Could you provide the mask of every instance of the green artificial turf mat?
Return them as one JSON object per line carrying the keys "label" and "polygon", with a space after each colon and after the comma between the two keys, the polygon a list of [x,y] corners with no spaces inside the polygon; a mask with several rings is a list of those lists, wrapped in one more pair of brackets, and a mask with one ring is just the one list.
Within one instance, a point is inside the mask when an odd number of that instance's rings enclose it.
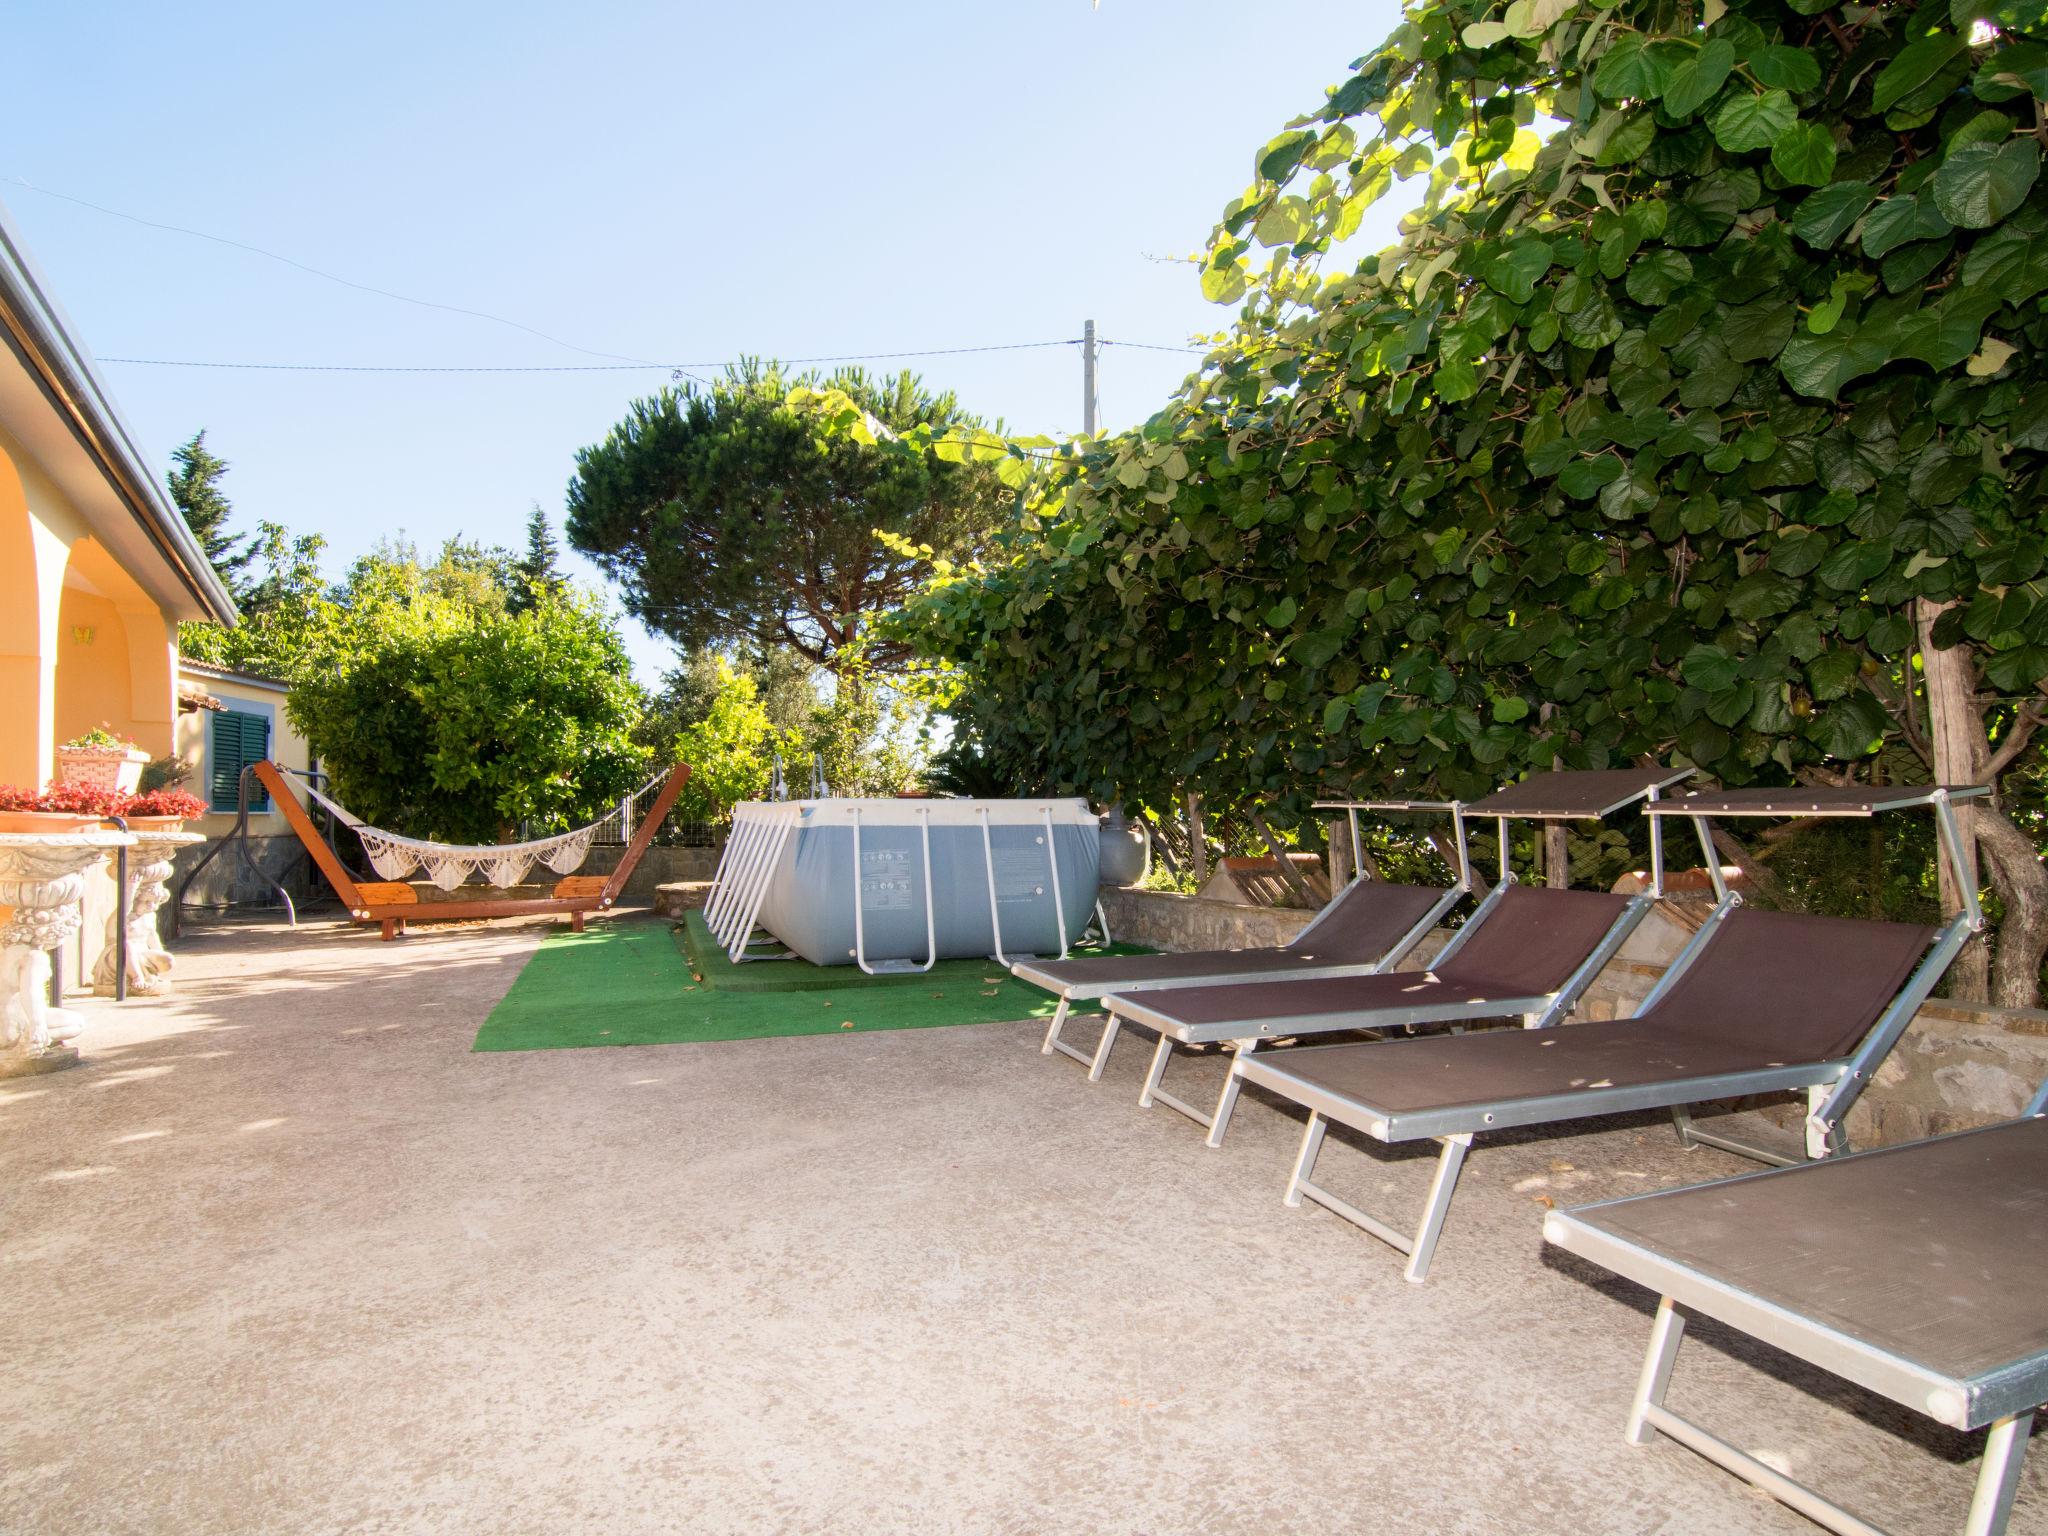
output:
{"label": "green artificial turf mat", "polygon": [[[1009,981],[1005,967],[985,958],[938,961],[929,972],[903,971],[867,976],[851,964],[826,968],[788,957],[778,943],[752,949],[757,958],[735,965],[711,933],[700,910],[690,910],[678,934],[691,967],[707,985],[720,992],[840,992],[878,987],[963,988],[988,985],[988,977]],[[1075,957],[1106,953],[1129,954],[1148,952],[1130,945],[1076,947]],[[1034,988],[1027,990],[1034,996],[1043,996]]]}
{"label": "green artificial turf mat", "polygon": [[[561,929],[548,934],[480,1030],[473,1047],[477,1051],[539,1050],[588,1046],[690,1043],[797,1035],[932,1027],[1049,1017],[1056,1004],[1048,994],[1017,981],[990,961],[945,961],[925,975],[868,978],[852,967],[816,969],[801,961],[766,961],[700,973],[719,982],[698,982],[678,932],[669,923],[625,920],[596,924],[580,935]],[[822,975],[832,986],[799,990],[748,985],[753,971]],[[1075,1012],[1097,1011],[1093,1004],[1076,1006]]]}

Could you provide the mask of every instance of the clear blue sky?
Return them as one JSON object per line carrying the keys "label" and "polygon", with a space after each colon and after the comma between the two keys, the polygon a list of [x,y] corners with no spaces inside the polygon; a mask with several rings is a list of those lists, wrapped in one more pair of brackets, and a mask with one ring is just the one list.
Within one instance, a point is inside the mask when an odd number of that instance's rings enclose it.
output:
{"label": "clear blue sky", "polygon": [[[604,361],[498,324],[361,293],[229,247],[130,223],[14,185],[15,178],[128,213],[256,245],[365,284],[510,318],[586,349],[666,362],[899,351],[1075,338],[1089,316],[1107,337],[1169,345],[1228,322],[1181,263],[1248,179],[1255,149],[1397,23],[1393,0],[988,0],[971,3],[537,5],[34,6],[9,20],[10,90],[0,105],[0,188],[88,346],[100,356],[235,362],[516,366]],[[535,501],[559,524],[573,459],[663,374],[333,374],[148,367],[102,364],[145,449],[161,462],[198,427],[233,466],[227,485],[245,525],[261,517],[328,537],[332,573],[385,536],[517,543]],[[1018,431],[1074,432],[1081,425],[1078,348],[911,359],[909,364]],[[1126,427],[1157,409],[1193,358],[1109,348],[1099,385],[1104,425]],[[668,648],[629,624],[638,671],[651,681]]]}

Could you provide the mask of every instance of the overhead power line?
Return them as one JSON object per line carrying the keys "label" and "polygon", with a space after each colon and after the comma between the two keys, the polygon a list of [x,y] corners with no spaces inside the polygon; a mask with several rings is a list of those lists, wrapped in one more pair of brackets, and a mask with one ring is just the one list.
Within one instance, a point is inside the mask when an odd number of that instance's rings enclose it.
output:
{"label": "overhead power line", "polygon": [[[148,218],[14,177],[5,178],[9,184],[140,226],[190,237],[249,253],[344,287],[410,305],[466,316],[511,328],[587,356],[609,359],[605,364],[559,365],[384,365],[248,362],[214,360],[105,356],[100,362],[140,366],[279,372],[405,374],[517,374],[662,371],[693,377],[691,369],[728,367],[723,361],[673,363],[588,348],[510,318],[474,308],[422,298],[349,278],[260,246],[189,227]],[[776,359],[793,365],[894,360],[1083,345],[1081,337],[1046,341],[813,356]],[[1096,345],[1165,352],[1200,353],[1204,348],[1102,340]]]}
{"label": "overhead power line", "polygon": [[[648,371],[683,372],[732,366],[729,361],[654,362],[536,365],[401,365],[258,362],[119,356],[102,356],[99,362],[141,366],[284,372],[390,374],[561,374]],[[781,358],[764,353],[776,362],[793,365],[887,361],[1082,346],[1082,337],[1042,341]],[[1159,352],[1200,353],[1204,348],[1103,340],[1097,346],[1119,346]]]}
{"label": "overhead power line", "polygon": [[124,221],[237,249],[287,266],[341,286],[415,306],[462,315],[513,328],[572,351],[642,366],[657,366],[651,360],[586,348],[513,319],[472,308],[425,299],[351,279],[295,259],[245,242],[180,225],[153,220],[35,184],[17,176],[8,178],[9,183],[44,196],[66,201]]}

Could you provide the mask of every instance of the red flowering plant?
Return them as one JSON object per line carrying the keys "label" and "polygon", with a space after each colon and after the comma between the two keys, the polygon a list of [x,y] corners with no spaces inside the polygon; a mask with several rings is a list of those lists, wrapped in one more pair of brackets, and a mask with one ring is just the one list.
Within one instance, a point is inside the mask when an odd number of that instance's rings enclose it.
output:
{"label": "red flowering plant", "polygon": [[192,819],[206,814],[207,808],[203,800],[181,789],[166,787],[120,798],[117,813],[125,818],[147,817],[152,818]]}
{"label": "red flowering plant", "polygon": [[118,813],[118,808],[125,797],[116,789],[96,785],[72,783],[56,783],[38,789],[17,785],[0,785],[0,813],[44,812],[69,814],[81,817],[103,817]]}

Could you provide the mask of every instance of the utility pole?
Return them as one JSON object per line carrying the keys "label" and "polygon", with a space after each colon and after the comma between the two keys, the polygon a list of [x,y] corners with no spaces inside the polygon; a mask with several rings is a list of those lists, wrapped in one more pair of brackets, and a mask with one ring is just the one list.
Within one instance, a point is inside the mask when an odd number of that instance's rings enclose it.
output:
{"label": "utility pole", "polygon": [[1097,353],[1096,324],[1090,319],[1084,323],[1083,352],[1084,376],[1083,426],[1084,435],[1093,438],[1097,429],[1097,390],[1096,385]]}

